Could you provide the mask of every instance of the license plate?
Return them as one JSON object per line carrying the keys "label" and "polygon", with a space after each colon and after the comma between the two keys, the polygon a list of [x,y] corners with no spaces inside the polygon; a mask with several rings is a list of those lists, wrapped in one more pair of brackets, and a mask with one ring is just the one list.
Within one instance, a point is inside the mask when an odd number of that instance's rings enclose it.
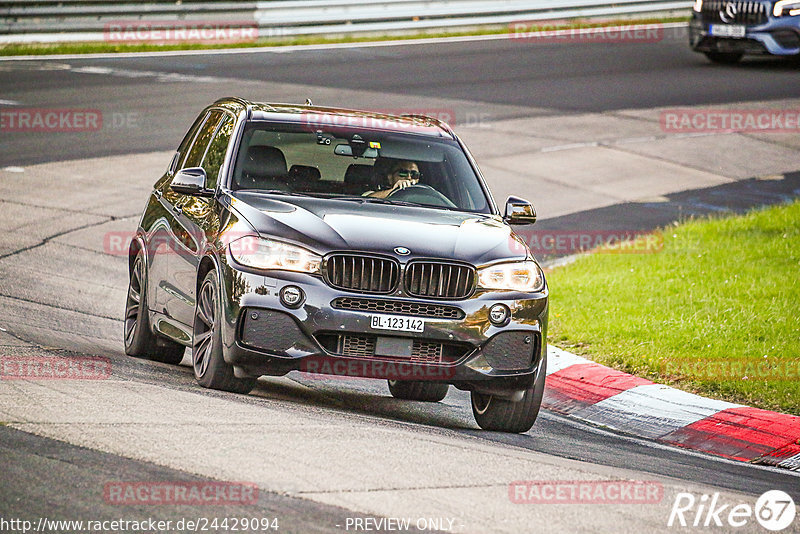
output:
{"label": "license plate", "polygon": [[714,24],[710,26],[710,34],[714,36],[738,38],[744,38],[746,33],[746,27],[743,25],[726,25]]}
{"label": "license plate", "polygon": [[376,329],[398,331],[421,333],[424,332],[425,321],[421,319],[407,317],[387,315],[371,315],[371,328]]}

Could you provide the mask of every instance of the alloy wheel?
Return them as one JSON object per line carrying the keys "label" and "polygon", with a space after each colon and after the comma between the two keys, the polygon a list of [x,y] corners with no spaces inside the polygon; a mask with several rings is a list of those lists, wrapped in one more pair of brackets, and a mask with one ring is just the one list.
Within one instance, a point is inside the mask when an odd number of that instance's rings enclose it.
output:
{"label": "alloy wheel", "polygon": [[208,368],[213,348],[215,330],[216,310],[215,304],[216,298],[214,284],[207,279],[201,288],[195,314],[192,358],[195,376],[200,377],[204,376]]}
{"label": "alloy wheel", "polygon": [[138,257],[132,270],[127,297],[124,329],[125,341],[126,346],[131,346],[137,331],[139,316],[141,312],[141,304],[143,269],[143,261]]}

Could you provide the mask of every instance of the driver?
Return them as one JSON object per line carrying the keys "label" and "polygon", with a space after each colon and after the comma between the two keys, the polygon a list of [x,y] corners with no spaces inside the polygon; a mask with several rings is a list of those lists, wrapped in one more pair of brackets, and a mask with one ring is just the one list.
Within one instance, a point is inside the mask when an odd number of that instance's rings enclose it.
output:
{"label": "driver", "polygon": [[420,173],[417,165],[414,161],[398,160],[390,167],[386,177],[385,182],[388,187],[380,190],[367,192],[362,196],[367,196],[381,198],[386,198],[397,191],[416,184],[420,181]]}

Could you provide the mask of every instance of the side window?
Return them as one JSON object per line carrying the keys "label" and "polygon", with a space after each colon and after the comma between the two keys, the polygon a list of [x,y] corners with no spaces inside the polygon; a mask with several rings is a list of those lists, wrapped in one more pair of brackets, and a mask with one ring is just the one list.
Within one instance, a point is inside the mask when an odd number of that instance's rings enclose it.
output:
{"label": "side window", "polygon": [[201,166],[206,171],[207,179],[207,187],[212,189],[216,187],[220,169],[223,163],[230,140],[232,135],[235,122],[231,116],[225,115],[217,129],[216,135],[207,150]]}
{"label": "side window", "polygon": [[199,167],[209,143],[222,116],[222,111],[212,111],[205,122],[199,130],[195,140],[188,152],[187,156],[181,168],[195,167]]}
{"label": "side window", "polygon": [[198,131],[204,123],[205,119],[208,117],[208,113],[202,113],[195,121],[192,126],[183,139],[177,150],[176,158],[174,158],[170,172],[174,172],[184,167],[181,164],[185,159],[188,150],[196,136]]}

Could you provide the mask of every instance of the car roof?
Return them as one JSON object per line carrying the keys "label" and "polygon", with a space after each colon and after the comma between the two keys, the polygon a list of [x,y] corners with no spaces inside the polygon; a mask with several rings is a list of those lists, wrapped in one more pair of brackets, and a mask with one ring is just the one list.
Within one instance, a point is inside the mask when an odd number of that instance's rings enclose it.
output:
{"label": "car roof", "polygon": [[232,110],[247,111],[249,120],[300,123],[323,127],[363,128],[367,130],[376,130],[423,135],[452,139],[456,137],[450,126],[437,118],[418,114],[405,114],[399,115],[370,111],[296,104],[253,102],[234,97],[219,99],[215,104]]}

